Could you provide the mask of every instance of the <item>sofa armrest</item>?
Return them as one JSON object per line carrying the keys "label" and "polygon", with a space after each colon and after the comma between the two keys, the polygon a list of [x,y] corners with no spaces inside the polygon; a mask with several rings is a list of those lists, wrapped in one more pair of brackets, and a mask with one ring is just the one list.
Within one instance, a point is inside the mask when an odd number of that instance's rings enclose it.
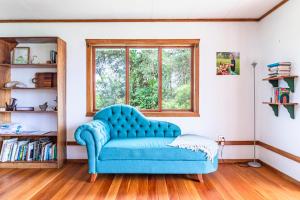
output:
{"label": "sofa armrest", "polygon": [[108,124],[100,120],[93,120],[82,125],[76,130],[74,135],[76,140],[78,144],[83,145],[85,145],[87,149],[88,158],[89,170],[90,173],[96,173],[96,168],[97,158],[99,157],[101,150],[102,146],[107,143],[110,139],[110,129]]}

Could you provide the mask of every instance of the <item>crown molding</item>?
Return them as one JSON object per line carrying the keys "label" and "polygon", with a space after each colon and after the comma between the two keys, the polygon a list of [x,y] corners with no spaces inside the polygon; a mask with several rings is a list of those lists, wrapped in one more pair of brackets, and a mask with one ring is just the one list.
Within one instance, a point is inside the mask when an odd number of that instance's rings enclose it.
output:
{"label": "crown molding", "polygon": [[272,13],[283,5],[289,1],[287,0],[282,0],[282,1],[269,10],[259,18],[196,18],[166,19],[10,19],[0,20],[0,23],[121,23],[130,22],[135,23],[156,22],[168,22],[166,23],[183,22],[185,23],[190,22],[258,22],[260,21]]}
{"label": "crown molding", "polygon": [[290,0],[283,0],[280,2],[267,12],[257,19],[259,21],[260,21],[265,18],[279,8],[289,1]]}
{"label": "crown molding", "polygon": [[162,22],[166,22],[170,23],[177,22],[256,22],[259,20],[256,18],[183,18],[179,19],[14,19],[0,20],[0,23],[124,23],[129,22],[133,23]]}

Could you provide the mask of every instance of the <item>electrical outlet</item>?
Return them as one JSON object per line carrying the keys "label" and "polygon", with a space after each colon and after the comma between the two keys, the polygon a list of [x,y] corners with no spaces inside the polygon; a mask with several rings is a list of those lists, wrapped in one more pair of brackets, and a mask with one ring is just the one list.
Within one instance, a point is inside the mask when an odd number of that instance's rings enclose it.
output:
{"label": "electrical outlet", "polygon": [[225,136],[220,136],[222,135],[218,136],[218,143],[223,146],[225,145]]}

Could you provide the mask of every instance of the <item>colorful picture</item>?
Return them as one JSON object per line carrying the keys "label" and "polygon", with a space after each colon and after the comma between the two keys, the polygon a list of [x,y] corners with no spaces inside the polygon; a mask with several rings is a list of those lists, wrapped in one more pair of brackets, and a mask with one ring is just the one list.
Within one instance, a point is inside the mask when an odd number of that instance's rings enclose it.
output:
{"label": "colorful picture", "polygon": [[13,56],[13,64],[29,64],[29,56],[30,48],[26,47],[16,47],[15,49],[14,47]]}
{"label": "colorful picture", "polygon": [[216,56],[217,58],[216,62],[217,68],[217,75],[240,75],[240,53],[238,52],[217,52]]}

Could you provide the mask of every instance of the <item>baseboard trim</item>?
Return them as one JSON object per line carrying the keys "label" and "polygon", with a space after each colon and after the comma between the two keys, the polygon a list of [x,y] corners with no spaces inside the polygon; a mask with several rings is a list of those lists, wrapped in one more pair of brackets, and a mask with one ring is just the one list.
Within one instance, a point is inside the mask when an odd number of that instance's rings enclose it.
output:
{"label": "baseboard trim", "polygon": [[284,178],[300,186],[300,182],[286,174],[282,172],[268,164],[261,160],[258,161],[261,163],[262,163],[262,165],[275,173]]}
{"label": "baseboard trim", "polygon": [[219,164],[231,164],[242,163],[246,163],[250,161],[252,161],[252,159],[219,159]]}
{"label": "baseboard trim", "polygon": [[[224,164],[233,164],[237,163],[248,162],[252,160],[250,159],[219,159],[219,163]],[[67,163],[80,163],[85,164],[89,161],[86,159],[67,159]]]}
{"label": "baseboard trim", "polygon": [[[257,141],[256,144],[257,145],[271,151],[276,153],[282,156],[297,162],[300,163],[300,157],[275,147],[265,143],[261,141]],[[238,145],[236,146],[242,145],[240,146],[247,145],[253,145],[254,143],[254,141],[250,141],[252,140],[248,141],[225,141],[225,145],[231,146],[232,145]],[[68,141],[67,144],[69,146],[77,146],[80,144],[78,144],[74,141]]]}
{"label": "baseboard trim", "polygon": [[67,163],[80,163],[84,164],[88,163],[88,160],[86,159],[67,159]]}
{"label": "baseboard trim", "polygon": [[[250,141],[252,140],[248,141],[225,141],[225,145],[253,145],[254,143],[254,141]],[[67,141],[67,145],[70,146],[81,146],[75,141]]]}

